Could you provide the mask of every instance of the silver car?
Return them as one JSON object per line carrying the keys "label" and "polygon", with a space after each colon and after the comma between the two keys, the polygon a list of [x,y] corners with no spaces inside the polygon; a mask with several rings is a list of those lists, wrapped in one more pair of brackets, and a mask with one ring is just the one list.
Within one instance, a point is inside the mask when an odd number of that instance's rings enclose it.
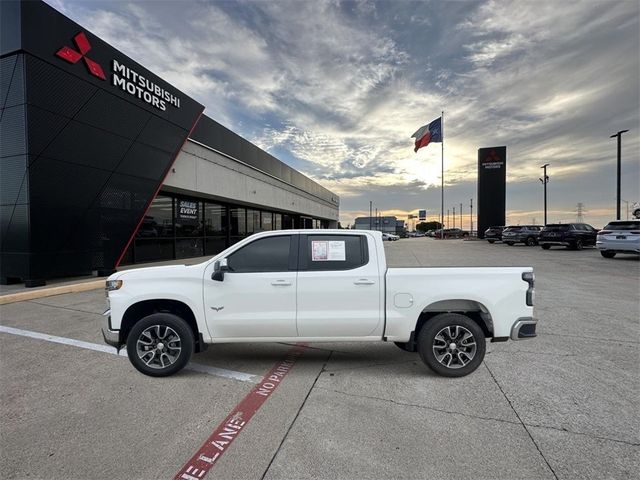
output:
{"label": "silver car", "polygon": [[625,221],[620,220],[609,222],[597,235],[596,246],[600,251],[601,255],[606,258],[612,258],[618,253],[640,254],[640,220],[629,220]]}

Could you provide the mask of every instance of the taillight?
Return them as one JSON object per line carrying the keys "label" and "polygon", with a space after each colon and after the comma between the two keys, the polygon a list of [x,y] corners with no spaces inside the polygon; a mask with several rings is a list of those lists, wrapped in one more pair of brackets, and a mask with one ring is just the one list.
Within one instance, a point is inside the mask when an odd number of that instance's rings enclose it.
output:
{"label": "taillight", "polygon": [[526,306],[533,306],[534,302],[535,294],[534,286],[535,282],[535,276],[533,272],[523,272],[521,278],[526,282],[527,282],[529,286],[526,292]]}
{"label": "taillight", "polygon": [[610,234],[613,232],[611,231],[603,230],[598,232],[598,235],[603,235]]}

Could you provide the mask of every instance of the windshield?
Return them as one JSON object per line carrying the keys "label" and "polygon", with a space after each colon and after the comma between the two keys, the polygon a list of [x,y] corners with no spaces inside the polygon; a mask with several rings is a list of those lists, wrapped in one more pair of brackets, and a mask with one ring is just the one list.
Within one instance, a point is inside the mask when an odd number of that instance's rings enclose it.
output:
{"label": "windshield", "polygon": [[623,221],[619,222],[613,222],[608,224],[603,230],[613,230],[617,231],[626,230],[640,230],[640,221]]}
{"label": "windshield", "polygon": [[521,230],[523,228],[519,226],[513,226],[511,227],[506,227],[504,231],[507,232],[516,232]]}

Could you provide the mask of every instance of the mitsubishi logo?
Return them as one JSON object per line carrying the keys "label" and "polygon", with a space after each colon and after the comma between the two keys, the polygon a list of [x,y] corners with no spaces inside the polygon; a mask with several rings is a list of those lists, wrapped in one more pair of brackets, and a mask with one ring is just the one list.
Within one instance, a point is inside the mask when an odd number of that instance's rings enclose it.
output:
{"label": "mitsubishi logo", "polygon": [[91,74],[105,81],[106,77],[101,66],[96,62],[86,57],[86,54],[91,50],[91,46],[84,32],[79,32],[74,38],[74,42],[79,52],[70,47],[64,46],[56,52],[56,56],[57,56],[72,64],[76,64],[80,59],[84,59],[85,65]]}

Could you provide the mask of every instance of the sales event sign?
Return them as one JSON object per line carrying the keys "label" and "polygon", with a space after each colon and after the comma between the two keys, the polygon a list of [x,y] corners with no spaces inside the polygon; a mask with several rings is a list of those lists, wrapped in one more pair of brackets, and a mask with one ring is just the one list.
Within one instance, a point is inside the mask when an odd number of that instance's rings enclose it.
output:
{"label": "sales event sign", "polygon": [[177,207],[177,219],[184,223],[197,223],[199,220],[199,207],[198,209],[199,202],[190,200],[183,199],[179,199]]}

